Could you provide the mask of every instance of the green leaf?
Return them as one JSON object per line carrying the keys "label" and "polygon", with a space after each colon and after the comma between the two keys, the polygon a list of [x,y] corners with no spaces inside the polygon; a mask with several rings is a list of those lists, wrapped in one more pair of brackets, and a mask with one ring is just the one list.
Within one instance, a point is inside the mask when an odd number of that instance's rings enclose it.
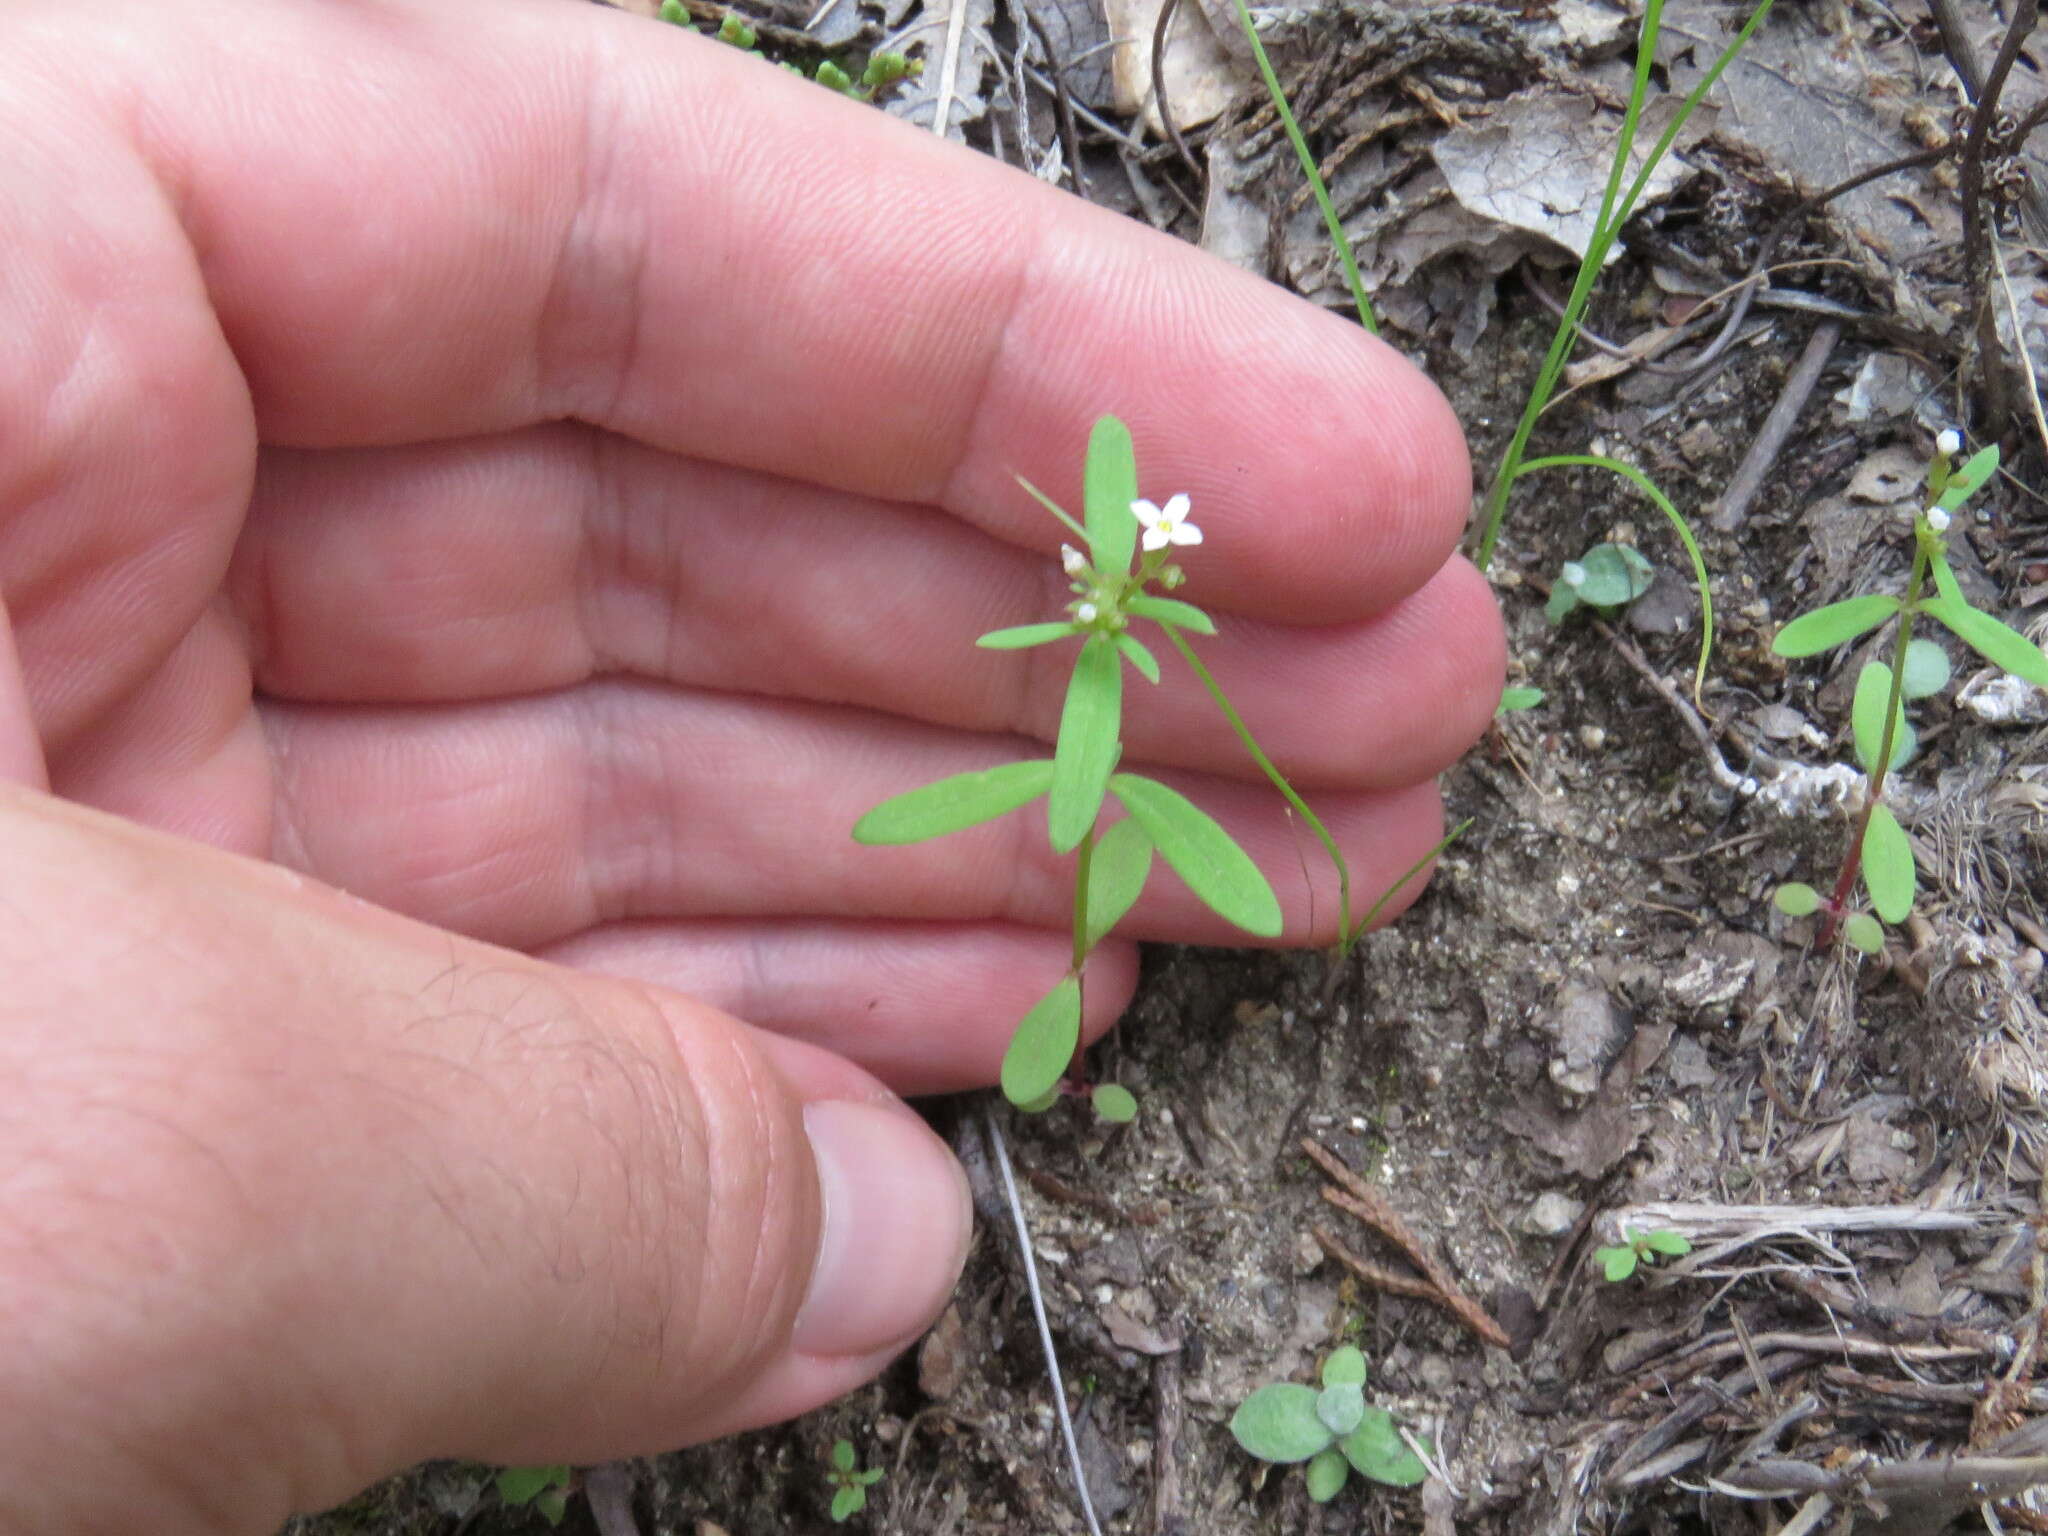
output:
{"label": "green leaf", "polygon": [[1117,649],[1148,682],[1157,685],[1161,676],[1158,662],[1147,648],[1135,638],[1127,634],[1117,634],[1113,639]]}
{"label": "green leaf", "polygon": [[1099,838],[1091,856],[1087,892],[1087,923],[1084,948],[1091,951],[1129,911],[1140,895],[1150,872],[1153,854],[1152,842],[1135,818],[1116,821]]}
{"label": "green leaf", "polygon": [[661,20],[675,24],[688,25],[691,19],[687,9],[677,0],[663,0],[658,13]]}
{"label": "green leaf", "polygon": [[831,1519],[836,1523],[843,1523],[864,1509],[867,1502],[866,1488],[859,1485],[841,1486],[835,1493],[831,1503]]}
{"label": "green leaf", "polygon": [[1363,1387],[1367,1379],[1367,1367],[1365,1358],[1357,1346],[1345,1345],[1334,1351],[1323,1366],[1322,1379],[1326,1387],[1348,1384]]}
{"label": "green leaf", "polygon": [[1001,1066],[1001,1086],[1010,1103],[1028,1107],[1044,1096],[1054,1092],[1071,1061],[1078,1041],[1081,997],[1078,978],[1069,973],[1033,1007],[1017,1027]]}
{"label": "green leaf", "polygon": [[1339,1493],[1348,1480],[1350,1468],[1342,1452],[1332,1447],[1319,1452],[1310,1460],[1306,1470],[1307,1487],[1311,1499],[1318,1503],[1327,1503]]}
{"label": "green leaf", "polygon": [[1234,1414],[1229,1428],[1241,1447],[1254,1456],[1273,1463],[1294,1463],[1305,1461],[1330,1445],[1333,1437],[1316,1413],[1319,1393],[1304,1385],[1273,1382],[1256,1390]]}
{"label": "green leaf", "polygon": [[1034,1099],[1016,1104],[1016,1108],[1026,1114],[1040,1114],[1048,1112],[1058,1103],[1060,1096],[1057,1086]]}
{"label": "green leaf", "polygon": [[1099,1119],[1112,1124],[1127,1124],[1134,1120],[1138,1111],[1137,1101],[1130,1091],[1118,1084],[1104,1083],[1096,1086],[1092,1093],[1092,1106]]}
{"label": "green leaf", "polygon": [[1140,593],[1126,600],[1123,606],[1127,612],[1201,635],[1212,636],[1217,633],[1215,623],[1203,610],[1182,601]]}
{"label": "green leaf", "polygon": [[[1892,669],[1882,661],[1867,662],[1859,674],[1852,702],[1851,716],[1855,758],[1867,774],[1875,771],[1876,758],[1882,744],[1887,704],[1890,700],[1893,681]],[[1902,703],[1895,715],[1893,751],[1888,768],[1896,769],[1907,759],[1915,743],[1905,721]]]}
{"label": "green leaf", "polygon": [[1605,1277],[1610,1283],[1618,1283],[1626,1280],[1634,1274],[1639,1262],[1639,1257],[1631,1244],[1617,1247],[1602,1247],[1595,1250],[1594,1257],[1601,1263]]}
{"label": "green leaf", "polygon": [[1937,504],[1947,511],[1955,511],[1997,471],[2000,458],[1998,447],[1994,444],[1981,449],[1952,474]]}
{"label": "green leaf", "polygon": [[517,1506],[530,1504],[548,1489],[566,1483],[572,1472],[567,1465],[505,1468],[497,1473],[495,1480],[496,1493],[504,1504]]}
{"label": "green leaf", "polygon": [[1133,774],[1117,774],[1110,779],[1110,787],[1176,873],[1202,901],[1221,916],[1258,937],[1276,938],[1282,930],[1282,913],[1271,887],[1252,860],[1213,819],[1167,785]]}
{"label": "green leaf", "polygon": [[550,1527],[559,1527],[565,1518],[568,1499],[568,1490],[564,1488],[552,1488],[544,1491],[533,1500],[532,1507]]}
{"label": "green leaf", "polygon": [[1844,924],[1844,937],[1853,947],[1866,954],[1876,954],[1884,948],[1884,932],[1878,921],[1868,913],[1859,912],[1851,915]]}
{"label": "green leaf", "polygon": [[1498,716],[1530,709],[1540,704],[1545,696],[1542,689],[1526,686],[1505,688],[1495,711]]}
{"label": "green leaf", "polygon": [[868,845],[895,845],[922,841],[986,822],[1024,805],[1050,789],[1054,781],[1054,762],[1037,758],[953,776],[889,799],[865,814],[853,827],[853,840]]}
{"label": "green leaf", "polygon": [[1553,587],[1545,609],[1545,617],[1553,624],[1559,623],[1581,604],[1576,590],[1560,579]]}
{"label": "green leaf", "polygon": [[852,1472],[856,1464],[856,1453],[850,1441],[840,1438],[833,1444],[830,1454],[831,1465],[843,1472]]}
{"label": "green leaf", "polygon": [[1902,923],[1911,911],[1915,888],[1916,870],[1909,840],[1890,809],[1882,804],[1874,806],[1864,835],[1862,853],[1864,882],[1878,915],[1890,924]]}
{"label": "green leaf", "polygon": [[864,1487],[871,1486],[880,1481],[886,1473],[881,1467],[858,1472],[853,1474],[854,1478],[858,1485]]}
{"label": "green leaf", "polygon": [[1046,622],[1003,628],[983,634],[975,642],[977,647],[995,650],[1015,650],[1047,644],[1076,635],[1079,631],[1072,624],[1063,622]]}
{"label": "green leaf", "polygon": [[1571,583],[1579,600],[1597,608],[1612,609],[1624,606],[1643,594],[1654,581],[1654,569],[1640,551],[1625,545],[1603,543],[1590,548],[1577,563],[1583,573],[1579,581]]}
{"label": "green leaf", "polygon": [[1915,638],[1909,642],[1905,659],[1903,693],[1906,699],[1918,699],[1933,696],[1947,686],[1953,672],[1948,655],[1938,643],[1922,638]]}
{"label": "green leaf", "polygon": [[1779,886],[1773,900],[1780,911],[1795,918],[1809,915],[1818,909],[1820,902],[1819,892],[1813,887],[1804,883],[1792,882]]}
{"label": "green leaf", "polygon": [[1665,1256],[1682,1257],[1693,1251],[1690,1242],[1682,1234],[1669,1230],[1661,1229],[1648,1232],[1642,1239],[1643,1244],[1652,1251]]}
{"label": "green leaf", "polygon": [[1428,1469],[1400,1437],[1391,1415],[1385,1408],[1367,1409],[1358,1428],[1340,1442],[1339,1448],[1353,1467],[1367,1478],[1392,1486],[1408,1487],[1418,1485],[1428,1477]]}
{"label": "green leaf", "polygon": [[1357,1383],[1340,1383],[1326,1386],[1318,1395],[1317,1416],[1333,1436],[1342,1436],[1351,1433],[1358,1425],[1365,1411],[1365,1404],[1362,1389]]}
{"label": "green leaf", "polygon": [[1861,636],[1884,622],[1903,606],[1901,600],[1893,594],[1869,594],[1828,605],[1794,619],[1780,630],[1772,645],[1773,653],[1786,658],[1800,658],[1815,655]]}
{"label": "green leaf", "polygon": [[1092,560],[1097,571],[1108,578],[1129,572],[1141,528],[1130,507],[1139,494],[1133,442],[1128,428],[1117,417],[1106,415],[1096,420],[1089,438],[1084,476],[1085,519]]}
{"label": "green leaf", "polygon": [[1989,615],[1967,605],[1958,597],[1941,596],[1919,600],[1918,609],[1941,622],[1987,661],[2039,687],[2048,688],[2048,657],[2030,640]]}
{"label": "green leaf", "polygon": [[1121,673],[1117,650],[1106,636],[1095,633],[1083,645],[1071,677],[1057,736],[1048,812],[1051,844],[1055,853],[1069,853],[1094,826],[1106,786],[1120,753]]}

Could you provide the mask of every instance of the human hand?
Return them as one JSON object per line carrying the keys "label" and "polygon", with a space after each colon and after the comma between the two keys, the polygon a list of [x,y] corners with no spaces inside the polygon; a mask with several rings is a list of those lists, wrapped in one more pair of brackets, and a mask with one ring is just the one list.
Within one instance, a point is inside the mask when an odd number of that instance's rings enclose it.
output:
{"label": "human hand", "polygon": [[[0,200],[14,248],[1,280],[0,641],[0,833],[7,874],[0,1043],[17,1091],[0,1122],[0,1296],[16,1324],[0,1379],[0,1528],[258,1531],[421,1455],[598,1460],[800,1412],[868,1376],[937,1310],[965,1249],[967,1212],[951,1159],[891,1095],[992,1080],[1009,1022],[1065,964],[1061,879],[1033,841],[1001,827],[917,849],[859,850],[845,836],[860,811],[906,786],[1016,754],[1057,717],[1058,677],[967,642],[1057,604],[1056,528],[1014,487],[1013,472],[1069,498],[1090,420],[1112,409],[1134,426],[1148,492],[1190,491],[1207,535],[1188,595],[1230,618],[1210,663],[1377,890],[1438,837],[1434,773],[1483,727],[1499,691],[1500,632],[1482,581],[1448,555],[1468,504],[1464,450],[1442,402],[1387,350],[1242,274],[700,38],[557,1],[73,7],[17,5],[0,74]],[[1193,688],[1170,682],[1130,700],[1132,754],[1195,793],[1270,870],[1292,864],[1292,834]],[[1229,936],[1164,880],[1131,916],[1131,932],[1196,941]],[[1127,943],[1100,950],[1090,1029],[1114,1018],[1136,970]],[[1321,939],[1306,899],[1280,881],[1294,943]]]}

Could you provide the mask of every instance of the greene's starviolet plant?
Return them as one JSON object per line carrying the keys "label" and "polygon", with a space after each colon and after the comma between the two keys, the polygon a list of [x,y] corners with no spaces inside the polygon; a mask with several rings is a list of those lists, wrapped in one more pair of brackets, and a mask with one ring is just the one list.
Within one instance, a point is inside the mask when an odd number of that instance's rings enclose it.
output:
{"label": "greene's starviolet plant", "polygon": [[[1947,539],[1966,502],[1996,473],[2000,452],[1992,444],[1955,467],[1961,437],[1952,429],[1940,434],[1927,473],[1927,502],[1913,514],[1913,555],[1904,594],[1871,593],[1836,602],[1794,619],[1779,632],[1772,649],[1782,657],[1803,658],[1849,643],[1897,618],[1890,662],[1871,660],[1860,671],[1851,706],[1853,750],[1866,779],[1862,808],[1831,891],[1796,882],[1779,887],[1774,901],[1789,916],[1821,915],[1815,942],[1825,948],[1841,933],[1856,948],[1872,954],[1883,947],[1882,922],[1900,924],[1912,910],[1918,875],[1910,840],[1883,798],[1887,776],[1911,755],[1916,739],[1903,711],[1906,700],[1938,692],[1948,681],[1947,657],[1937,647],[1912,637],[1916,615],[1934,618],[1986,661],[2039,687],[2048,688],[2048,658],[2035,643],[1965,601],[1947,558]],[[1853,900],[1859,873],[1875,915],[1857,909]]]}
{"label": "greene's starviolet plant", "polygon": [[[1229,1427],[1240,1445],[1253,1456],[1278,1464],[1306,1463],[1307,1490],[1316,1502],[1327,1502],[1342,1490],[1354,1470],[1368,1479],[1392,1486],[1411,1487],[1426,1480],[1428,1469],[1385,1408],[1368,1405],[1364,1396],[1367,1373],[1365,1357],[1354,1345],[1336,1349],[1322,1367],[1322,1389],[1282,1381],[1261,1386],[1236,1410]],[[1414,1437],[1426,1455],[1434,1451],[1427,1437]]]}
{"label": "greene's starviolet plant", "polygon": [[[1074,857],[1070,962],[1066,971],[1018,1024],[1002,1065],[1001,1084],[1010,1101],[1028,1109],[1048,1108],[1062,1090],[1084,1091],[1068,1076],[1078,1048],[1087,957],[1138,900],[1157,853],[1209,909],[1255,937],[1276,938],[1283,928],[1279,901],[1256,864],[1216,821],[1166,784],[1117,768],[1122,754],[1123,669],[1128,666],[1148,683],[1159,683],[1160,662],[1131,629],[1139,621],[1154,627],[1192,670],[1254,761],[1322,845],[1336,871],[1339,890],[1339,960],[1400,888],[1423,871],[1450,837],[1399,878],[1353,927],[1348,867],[1332,836],[1265,753],[1187,639],[1216,634],[1215,622],[1201,609],[1165,595],[1185,579],[1172,554],[1202,543],[1187,494],[1174,494],[1161,505],[1139,496],[1132,436],[1121,421],[1105,415],[1091,431],[1084,474],[1084,522],[1078,522],[1034,486],[1022,484],[1081,541],[1061,546],[1061,561],[1074,595],[1063,619],[998,629],[979,638],[980,647],[1003,651],[1079,641],[1051,758],[1024,760],[953,776],[894,797],[861,817],[852,835],[870,845],[910,844],[976,826],[1045,798],[1047,835],[1053,852]],[[1089,1095],[1103,1119],[1124,1122],[1137,1112],[1133,1095],[1116,1084],[1098,1084]],[[1125,815],[1105,823],[1104,812],[1112,801]]]}

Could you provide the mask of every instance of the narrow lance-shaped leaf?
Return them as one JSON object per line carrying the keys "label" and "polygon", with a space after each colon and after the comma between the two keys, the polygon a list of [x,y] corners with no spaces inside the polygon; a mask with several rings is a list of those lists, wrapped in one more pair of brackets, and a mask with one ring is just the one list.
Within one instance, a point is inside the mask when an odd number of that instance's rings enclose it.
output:
{"label": "narrow lance-shaped leaf", "polygon": [[1055,767],[1051,760],[1037,759],[956,775],[895,797],[867,812],[855,825],[852,834],[856,841],[868,845],[891,845],[917,842],[974,826],[1018,808],[1051,789]]}
{"label": "narrow lance-shaped leaf", "polygon": [[1920,600],[1917,608],[1943,624],[1986,660],[2036,686],[2048,688],[2048,657],[2030,640],[1989,615],[1962,602],[1960,597],[1939,596]]}
{"label": "narrow lance-shaped leaf", "polygon": [[1073,1056],[1079,1038],[1080,990],[1078,978],[1069,974],[1041,999],[1018,1025],[1001,1066],[1001,1086],[1009,1101],[1020,1106],[1030,1106],[1055,1091]]}
{"label": "narrow lance-shaped leaf", "polygon": [[1057,735],[1048,809],[1050,842],[1055,853],[1069,853],[1094,824],[1120,749],[1121,697],[1121,665],[1118,652],[1108,637],[1094,633],[1083,646],[1071,676]]}
{"label": "narrow lance-shaped leaf", "polygon": [[1126,600],[1124,607],[1130,613],[1205,636],[1213,636],[1217,631],[1213,620],[1200,608],[1178,600],[1140,593]]}
{"label": "narrow lance-shaped leaf", "polygon": [[1148,682],[1156,685],[1161,680],[1159,664],[1148,648],[1129,634],[1117,634],[1114,640],[1118,650]]}
{"label": "narrow lance-shaped leaf", "polygon": [[1878,626],[1902,607],[1901,599],[1892,594],[1869,594],[1829,605],[1794,619],[1780,630],[1772,645],[1773,653],[1790,658],[1811,656],[1854,639]]}
{"label": "narrow lance-shaped leaf", "polygon": [[1881,804],[1874,807],[1864,836],[1862,855],[1864,881],[1878,915],[1891,924],[1902,923],[1911,912],[1916,880],[1915,863],[1908,838],[1889,808]]}
{"label": "narrow lance-shaped leaf", "polygon": [[[1859,674],[1852,702],[1851,717],[1854,753],[1858,763],[1866,773],[1873,773],[1885,730],[1886,705],[1890,702],[1893,683],[1892,669],[1886,663],[1873,661],[1866,664]],[[1905,722],[1902,703],[1894,714],[1893,752],[1887,769],[1896,769],[1909,757],[1916,744],[1913,734]]]}
{"label": "narrow lance-shaped leaf", "polygon": [[1105,415],[1096,421],[1090,435],[1084,473],[1085,518],[1094,568],[1105,577],[1121,576],[1130,571],[1140,529],[1130,505],[1138,496],[1138,481],[1133,442],[1128,428],[1117,417]]}
{"label": "narrow lance-shaped leaf", "polygon": [[1994,444],[1981,449],[1953,473],[1938,503],[1945,510],[1954,512],[1996,472],[2000,458],[1998,447]]}
{"label": "narrow lance-shaped leaf", "polygon": [[1051,643],[1074,636],[1077,632],[1073,624],[1061,622],[1045,622],[1005,628],[985,633],[974,641],[977,647],[994,650],[1015,650]]}
{"label": "narrow lance-shaped leaf", "polygon": [[1085,947],[1091,951],[1129,911],[1140,895],[1150,871],[1154,848],[1140,823],[1130,818],[1112,824],[1099,838],[1091,856],[1088,881]]}
{"label": "narrow lance-shaped leaf", "polygon": [[1224,918],[1258,937],[1278,937],[1282,927],[1282,914],[1272,888],[1250,858],[1213,819],[1175,791],[1155,781],[1134,774],[1116,774],[1109,786],[1145,831],[1158,851],[1198,898]]}

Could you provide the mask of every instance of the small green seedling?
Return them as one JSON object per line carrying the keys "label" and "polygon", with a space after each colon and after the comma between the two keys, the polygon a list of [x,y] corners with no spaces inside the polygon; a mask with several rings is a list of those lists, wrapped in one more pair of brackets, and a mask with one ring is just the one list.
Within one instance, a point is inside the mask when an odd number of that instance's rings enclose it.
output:
{"label": "small green seedling", "polygon": [[1621,1283],[1635,1275],[1639,1268],[1652,1266],[1658,1257],[1682,1257],[1692,1252],[1692,1245],[1684,1236],[1672,1230],[1660,1229],[1642,1233],[1625,1228],[1623,1245],[1595,1249],[1594,1257],[1601,1263],[1605,1277],[1610,1283]]}
{"label": "small green seedling", "polygon": [[[1840,933],[1854,948],[1873,954],[1883,947],[1883,923],[1898,924],[1908,917],[1917,891],[1917,870],[1910,840],[1882,798],[1886,776],[1910,758],[1918,740],[1903,711],[1906,701],[1939,692],[1949,681],[1948,659],[1938,646],[1912,638],[1913,621],[1921,614],[1936,620],[1990,664],[2048,689],[2048,658],[2032,641],[1965,601],[1946,556],[1947,537],[1965,502],[1989,481],[2000,463],[1997,446],[1987,446],[1956,468],[1961,436],[1951,429],[1940,433],[1927,473],[1927,504],[1913,515],[1914,555],[1903,596],[1874,592],[1834,603],[1789,621],[1773,642],[1774,653],[1791,659],[1811,656],[1855,640],[1897,618],[1891,662],[1871,661],[1859,673],[1851,708],[1854,754],[1866,781],[1863,809],[1830,893],[1796,882],[1779,887],[1774,900],[1790,916],[1821,915],[1815,943],[1825,948]],[[1859,873],[1875,915],[1851,907]],[[1936,594],[1925,595],[1930,579]]]}
{"label": "small green seedling", "polygon": [[[922,73],[922,63],[910,61],[900,53],[884,51],[873,54],[857,77],[830,59],[819,62],[809,74],[793,62],[783,61],[782,67],[858,101],[869,102],[896,82]],[[722,17],[715,36],[721,41],[746,52],[759,54],[759,32],[736,13],[729,11]],[[681,0],[662,0],[658,15],[664,21],[693,29],[693,17]]]}
{"label": "small green seedling", "polygon": [[[1063,619],[998,629],[979,638],[980,647],[1006,651],[1079,641],[1051,758],[1017,761],[957,775],[898,796],[869,811],[852,829],[855,840],[872,846],[915,843],[972,827],[1045,799],[1047,836],[1054,854],[1074,857],[1071,962],[1066,972],[1018,1024],[1001,1067],[1001,1085],[1011,1102],[1031,1112],[1048,1108],[1063,1094],[1089,1091],[1067,1079],[1077,1051],[1087,957],[1137,902],[1158,855],[1209,909],[1255,937],[1276,938],[1283,928],[1279,900],[1254,862],[1216,821],[1166,784],[1120,769],[1124,668],[1153,685],[1161,679],[1158,660],[1132,629],[1140,621],[1157,628],[1202,683],[1249,754],[1321,843],[1338,874],[1340,959],[1399,888],[1425,868],[1449,837],[1399,878],[1353,927],[1348,868],[1326,828],[1268,758],[1186,638],[1217,633],[1208,613],[1165,595],[1185,579],[1172,553],[1201,544],[1185,494],[1158,505],[1139,497],[1134,445],[1125,424],[1107,415],[1093,424],[1084,469],[1084,524],[1027,483],[1024,488],[1083,542],[1061,548],[1073,596]],[[1091,1092],[1096,1111],[1111,1122],[1132,1118],[1137,1104],[1126,1089],[1102,1084]],[[1105,824],[1104,813],[1112,801],[1125,815]]]}
{"label": "small green seedling", "polygon": [[885,1475],[881,1468],[858,1470],[855,1450],[850,1441],[842,1438],[834,1442],[829,1455],[826,1480],[835,1490],[831,1501],[830,1512],[833,1523],[843,1523],[865,1509],[868,1497],[867,1490]]}
{"label": "small green seedling", "polygon": [[566,1465],[505,1468],[496,1474],[495,1488],[501,1503],[508,1507],[530,1507],[552,1527],[559,1526],[565,1517],[568,1499],[576,1486],[572,1468]]}
{"label": "small green seedling", "polygon": [[1591,547],[1577,560],[1564,563],[1546,606],[1546,618],[1556,624],[1583,605],[1609,620],[1618,616],[1624,608],[1646,592],[1656,577],[1649,560],[1631,546],[1602,542]]}
{"label": "small green seedling", "polygon": [[[1345,1345],[1333,1352],[1322,1368],[1322,1390],[1295,1383],[1271,1383],[1257,1389],[1238,1409],[1229,1425],[1236,1440],[1251,1455],[1274,1464],[1306,1463],[1308,1491],[1315,1502],[1328,1502],[1343,1488],[1353,1470],[1374,1481],[1397,1487],[1412,1487],[1427,1479],[1428,1467],[1401,1434],[1388,1410],[1367,1405],[1363,1396],[1367,1373],[1364,1356],[1355,1346]],[[1426,1437],[1414,1436],[1425,1452],[1433,1448]]]}
{"label": "small green seedling", "polygon": [[1543,690],[1530,686],[1513,686],[1505,689],[1496,710],[1496,717],[1529,710],[1539,705],[1545,697]]}

